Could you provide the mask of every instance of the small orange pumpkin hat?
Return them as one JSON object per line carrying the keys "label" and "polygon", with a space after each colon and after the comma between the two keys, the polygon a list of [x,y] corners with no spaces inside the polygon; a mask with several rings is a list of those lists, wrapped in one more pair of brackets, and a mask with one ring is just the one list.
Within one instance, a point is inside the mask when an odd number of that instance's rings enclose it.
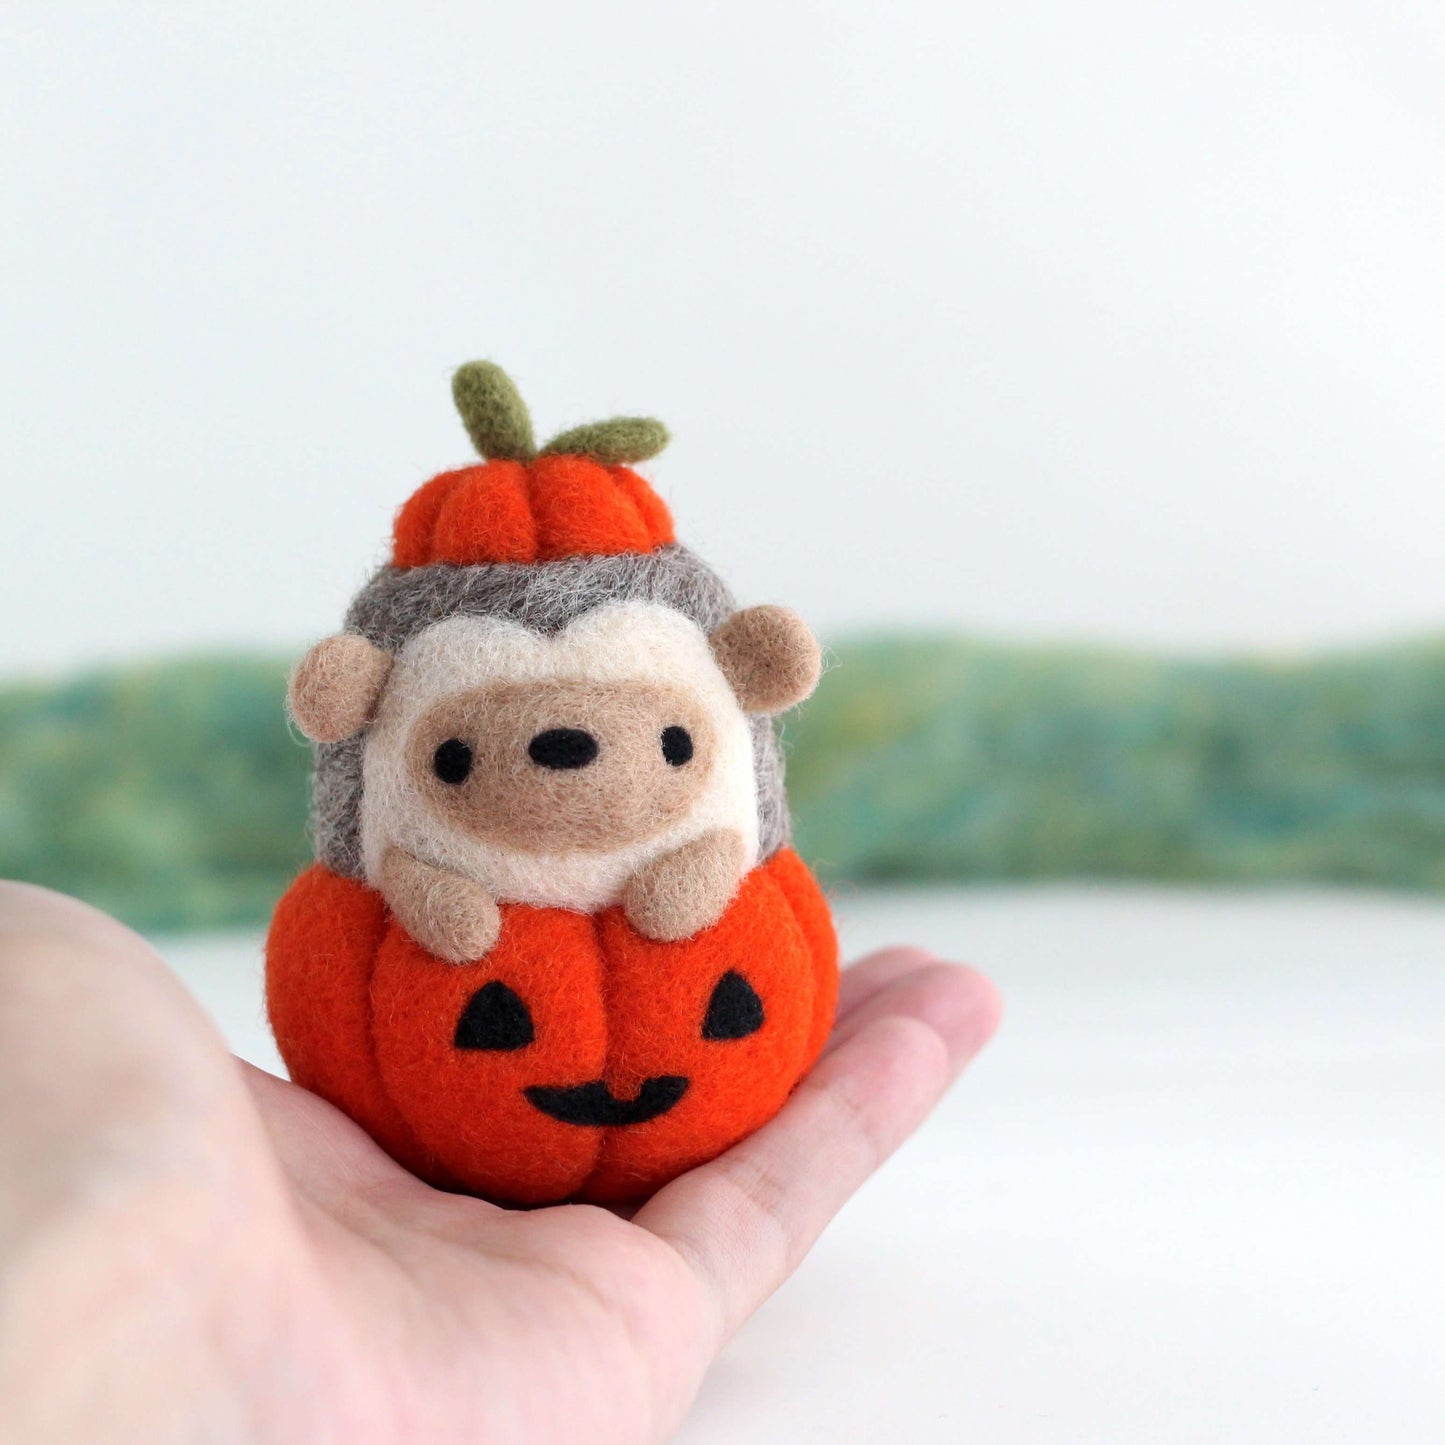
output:
{"label": "small orange pumpkin hat", "polygon": [[529,411],[511,379],[493,362],[473,362],[459,368],[452,381],[455,403],[484,463],[441,473],[420,487],[400,510],[394,527],[393,566],[400,568],[437,564],[535,563],[578,556],[647,552],[676,540],[669,508],[630,466],[660,454],[670,438],[662,423],[647,417],[621,417],[571,428],[536,448]]}

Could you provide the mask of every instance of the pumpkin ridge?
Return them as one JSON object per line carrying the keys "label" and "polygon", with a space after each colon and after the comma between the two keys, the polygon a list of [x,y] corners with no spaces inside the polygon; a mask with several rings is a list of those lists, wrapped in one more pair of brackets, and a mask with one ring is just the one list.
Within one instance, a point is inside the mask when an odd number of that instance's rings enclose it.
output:
{"label": "pumpkin ridge", "polygon": [[424,565],[434,556],[437,519],[468,467],[439,473],[421,486],[398,510],[393,525],[393,564],[400,567]]}
{"label": "pumpkin ridge", "polygon": [[[278,1048],[293,1080],[361,1122],[386,1148],[419,1163],[424,1155],[414,1141],[413,1131],[389,1092],[375,1054],[370,990],[376,958],[391,921],[377,892],[361,881],[343,876],[317,862],[299,874],[278,903],[265,946],[266,1004]],[[314,1028],[314,998],[319,990],[333,1006],[323,1028]]]}
{"label": "pumpkin ridge", "polygon": [[635,519],[637,526],[649,545],[653,544],[652,528],[642,510],[631,493],[618,481],[613,468],[608,468],[606,472],[609,482],[616,496],[619,511],[630,519]]}
{"label": "pumpkin ridge", "polygon": [[[620,913],[620,909],[614,908],[589,918],[600,964],[599,987],[602,999],[605,1024],[604,1060],[601,1078],[610,1084],[614,1076],[614,1044],[613,1009],[616,1003],[617,984],[614,952],[599,923],[606,913]],[[592,1167],[578,1191],[579,1197],[587,1197],[595,1179],[606,1166],[612,1134],[598,1130],[597,1135],[597,1150]]]}
{"label": "pumpkin ridge", "polygon": [[639,513],[651,545],[653,549],[675,542],[675,532],[669,507],[647,480],[627,466],[619,465],[607,468],[614,483],[630,500]]}
{"label": "pumpkin ridge", "polygon": [[[611,1016],[610,1025],[631,1034],[647,1063],[628,1071],[634,1075],[687,1074],[693,1085],[674,1109],[647,1122],[604,1132],[598,1166],[582,1189],[587,1199],[616,1201],[639,1197],[677,1174],[715,1157],[773,1116],[806,1071],[818,1002],[813,952],[784,890],[774,876],[774,858],[745,874],[737,895],[717,923],[680,943],[659,943],[640,937],[617,908],[598,915],[599,923],[633,988],[640,979],[657,980],[658,992],[652,999],[622,998],[632,1006]],[[739,972],[758,993],[765,1017],[761,1029],[740,1038],[709,1039],[703,1030],[708,1000],[719,979],[729,970]]]}
{"label": "pumpkin ridge", "polygon": [[[600,1058],[596,1029],[602,1026],[597,956],[591,918],[572,910],[503,904],[500,939],[484,957],[461,965],[441,961],[395,923],[377,959],[378,1062],[392,1098],[407,1117],[429,1162],[422,1175],[436,1185],[446,1177],[469,1192],[518,1204],[542,1204],[577,1195],[595,1166],[598,1147],[596,1131],[549,1119],[527,1099],[524,1085],[569,1085],[595,1077]],[[456,1025],[478,988],[496,979],[515,989],[533,1017],[534,1039],[525,1047],[502,1052],[456,1048]],[[593,1041],[577,1050],[566,1047],[575,1023],[569,1005],[580,1002]]]}
{"label": "pumpkin ridge", "polygon": [[365,1059],[377,1082],[378,1088],[391,1106],[397,1126],[405,1137],[397,1143],[406,1144],[410,1157],[423,1163],[425,1176],[434,1182],[445,1172],[434,1152],[423,1145],[407,1113],[394,1097],[381,1065],[377,1041],[377,1019],[375,989],[377,964],[388,936],[392,930],[405,932],[388,910],[386,914],[387,924],[371,953],[366,974],[367,1028],[364,1044]]}

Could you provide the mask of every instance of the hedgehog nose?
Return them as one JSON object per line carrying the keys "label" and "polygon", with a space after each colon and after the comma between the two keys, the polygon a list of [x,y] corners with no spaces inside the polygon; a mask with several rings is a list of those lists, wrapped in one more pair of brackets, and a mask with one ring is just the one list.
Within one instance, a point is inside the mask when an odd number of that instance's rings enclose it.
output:
{"label": "hedgehog nose", "polygon": [[586,731],[573,728],[553,728],[539,733],[529,742],[528,753],[532,760],[540,766],[558,770],[575,769],[587,766],[598,756],[599,747],[595,738]]}

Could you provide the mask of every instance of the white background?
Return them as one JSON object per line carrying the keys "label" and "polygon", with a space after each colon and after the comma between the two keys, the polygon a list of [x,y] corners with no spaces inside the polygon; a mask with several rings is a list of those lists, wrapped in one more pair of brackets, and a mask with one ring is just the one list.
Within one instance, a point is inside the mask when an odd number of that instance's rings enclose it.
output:
{"label": "white background", "polygon": [[962,3],[254,4],[7,3],[0,46],[3,182],[0,228],[1,669],[223,642],[293,644],[329,629],[381,546],[392,511],[427,474],[469,459],[446,386],[455,362],[490,355],[514,370],[545,429],[619,410],[655,411],[678,438],[653,470],[684,530],[752,600],[790,600],[828,634],[888,620],[947,621],[1002,634],[1100,634],[1177,646],[1301,646],[1437,626],[1442,614],[1445,484],[1445,9],[1434,3],[1243,0]]}

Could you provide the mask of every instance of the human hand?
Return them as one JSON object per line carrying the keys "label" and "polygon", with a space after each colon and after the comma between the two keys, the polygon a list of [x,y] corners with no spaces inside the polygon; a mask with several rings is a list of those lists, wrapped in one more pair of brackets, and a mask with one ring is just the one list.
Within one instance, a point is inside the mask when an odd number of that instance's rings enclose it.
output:
{"label": "human hand", "polygon": [[430,1189],[399,1167],[347,1118],[315,1096],[233,1059],[200,1008],[144,941],[90,907],[34,887],[0,883],[0,1416],[7,1445],[203,1442],[577,1442],[630,1445],[667,1438],[724,1341],[793,1270],[839,1207],[917,1125],[998,1024],[998,996],[983,976],[906,948],[874,954],[843,974],[838,1022],[826,1053],[775,1120],[719,1158],[671,1182],[630,1217],[584,1204],[517,1211]]}

